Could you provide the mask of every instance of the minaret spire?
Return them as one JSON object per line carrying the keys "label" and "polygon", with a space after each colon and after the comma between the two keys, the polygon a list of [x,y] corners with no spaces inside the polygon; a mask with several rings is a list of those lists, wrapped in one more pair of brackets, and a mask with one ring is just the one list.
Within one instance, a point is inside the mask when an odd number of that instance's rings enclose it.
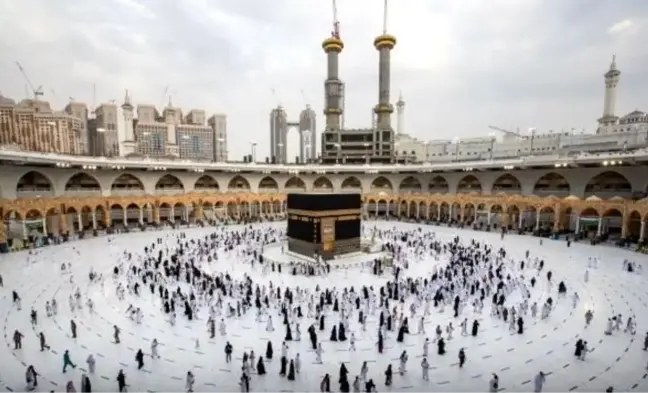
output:
{"label": "minaret spire", "polygon": [[616,100],[617,94],[616,88],[620,79],[621,72],[618,70],[616,62],[616,54],[613,54],[609,70],[604,75],[605,88],[604,103],[603,115],[598,121],[600,126],[599,133],[604,127],[613,125],[618,122],[618,116],[615,115]]}
{"label": "minaret spire", "polygon": [[326,123],[326,131],[330,132],[339,131],[341,128],[341,119],[343,112],[342,105],[343,83],[339,77],[339,55],[344,48],[344,44],[340,37],[339,22],[337,16],[336,0],[332,0],[333,10],[333,30],[330,37],[325,40],[322,44],[323,49],[327,55],[327,77],[325,81],[325,106],[324,111]]}
{"label": "minaret spire", "polygon": [[391,50],[396,46],[396,38],[387,33],[388,7],[388,0],[384,0],[383,9],[383,33],[374,39],[374,47],[379,51],[379,69],[378,88],[379,92],[378,103],[374,110],[376,114],[377,130],[377,136],[376,141],[380,147],[375,153],[379,156],[384,156],[393,157],[393,130],[391,124],[391,115],[394,109],[390,99],[390,66]]}

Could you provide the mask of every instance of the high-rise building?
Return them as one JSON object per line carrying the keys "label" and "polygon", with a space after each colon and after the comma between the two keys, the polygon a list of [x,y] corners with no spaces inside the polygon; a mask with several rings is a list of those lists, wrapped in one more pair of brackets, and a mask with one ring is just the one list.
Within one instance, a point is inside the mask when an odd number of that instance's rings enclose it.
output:
{"label": "high-rise building", "polygon": [[214,139],[214,145],[213,160],[217,162],[226,162],[228,159],[228,151],[227,144],[228,140],[227,135],[227,117],[223,114],[215,114],[208,119],[208,125],[211,127]]}
{"label": "high-rise building", "polygon": [[271,162],[282,163],[287,163],[287,145],[286,147],[287,139],[288,125],[287,114],[283,107],[279,106],[270,112],[270,158]]}
{"label": "high-rise building", "polygon": [[118,131],[118,110],[116,105],[111,103],[99,105],[95,110],[95,118],[89,122],[88,132],[92,155],[97,156],[112,157],[120,155],[120,151]]}
{"label": "high-rise building", "polygon": [[206,117],[204,110],[192,109],[184,119],[184,123],[176,124],[176,137],[178,148],[178,152],[179,156],[186,159],[213,161],[214,157],[214,133],[211,127],[205,124]]}
{"label": "high-rise building", "polygon": [[136,152],[142,155],[157,158],[166,157],[167,128],[167,124],[161,120],[159,113],[155,107],[151,105],[138,105],[137,110],[138,118],[136,122],[134,131],[137,147]]}
{"label": "high-rise building", "polygon": [[299,133],[300,147],[299,151],[301,163],[308,162],[317,158],[317,142],[316,113],[308,104],[305,109],[300,112],[299,119]]}
{"label": "high-rise building", "polygon": [[86,154],[91,154],[90,147],[88,129],[88,108],[86,104],[81,102],[72,101],[66,105],[64,111],[68,114],[77,118],[80,119],[82,126],[80,132],[80,136],[81,154],[88,155]]}
{"label": "high-rise building", "polygon": [[8,144],[17,146],[28,151],[46,152],[77,155],[82,154],[80,136],[83,125],[81,120],[66,113],[53,112],[48,102],[44,101],[27,99],[22,101],[17,104],[12,100],[0,96],[0,145]]}

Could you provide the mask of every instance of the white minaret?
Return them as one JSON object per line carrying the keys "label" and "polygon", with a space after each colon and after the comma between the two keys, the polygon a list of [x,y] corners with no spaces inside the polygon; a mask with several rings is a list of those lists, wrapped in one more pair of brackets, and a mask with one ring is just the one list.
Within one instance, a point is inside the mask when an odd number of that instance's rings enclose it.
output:
{"label": "white minaret", "polygon": [[121,105],[124,123],[124,140],[122,143],[121,155],[124,156],[135,153],[137,148],[135,140],[133,123],[134,115],[134,109],[129,95],[128,90],[126,90],[123,104]]}
{"label": "white minaret", "polygon": [[402,93],[401,93],[397,102],[396,101],[397,117],[397,134],[402,135],[404,134],[404,117],[405,103],[402,96]]}
{"label": "white minaret", "polygon": [[165,108],[164,113],[165,122],[167,126],[166,155],[170,156],[178,157],[178,148],[176,134],[176,109],[173,107],[170,96],[169,101],[167,108]]}
{"label": "white minaret", "polygon": [[617,69],[616,62],[616,55],[613,55],[612,61],[609,70],[604,74],[605,90],[603,116],[598,121],[600,126],[608,126],[616,124],[619,118],[615,115],[616,97],[617,97],[616,90],[620,78],[621,72]]}

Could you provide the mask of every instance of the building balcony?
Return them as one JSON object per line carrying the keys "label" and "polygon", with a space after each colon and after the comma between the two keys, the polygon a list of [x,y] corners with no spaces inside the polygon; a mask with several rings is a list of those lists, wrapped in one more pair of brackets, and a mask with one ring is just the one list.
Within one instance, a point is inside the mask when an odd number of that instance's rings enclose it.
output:
{"label": "building balcony", "polygon": [[74,197],[84,198],[85,197],[101,197],[102,193],[100,189],[87,189],[83,190],[66,190],[64,193],[65,196]]}
{"label": "building balcony", "polygon": [[47,198],[51,198],[55,196],[54,191],[46,189],[41,190],[37,189],[31,190],[17,190],[16,195],[17,199],[30,199]]}
{"label": "building balcony", "polygon": [[154,193],[154,195],[159,196],[166,196],[181,195],[185,193],[184,189],[180,188],[171,188],[167,189],[156,189]]}
{"label": "building balcony", "polygon": [[142,196],[146,195],[146,194],[145,190],[139,189],[114,189],[112,190],[111,191],[111,195],[114,196]]}

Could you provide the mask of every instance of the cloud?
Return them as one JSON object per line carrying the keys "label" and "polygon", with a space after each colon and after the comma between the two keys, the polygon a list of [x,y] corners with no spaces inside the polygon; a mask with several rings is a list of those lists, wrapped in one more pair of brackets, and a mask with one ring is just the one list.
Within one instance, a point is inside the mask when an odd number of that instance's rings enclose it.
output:
{"label": "cloud", "polygon": [[[201,0],[118,0],[92,1],[0,0],[0,25],[6,34],[0,34],[0,92],[17,99],[24,97],[24,80],[13,63],[20,60],[33,82],[57,93],[46,98],[61,108],[69,96],[91,103],[94,84],[99,102],[122,98],[124,89],[130,90],[136,103],[164,104],[163,89],[169,84],[174,103],[186,110],[199,107],[210,113],[228,113],[231,153],[237,159],[249,151],[248,141],[255,140],[262,146],[269,146],[268,112],[280,102],[294,119],[307,102],[316,109],[320,131],[325,121],[322,116],[326,60],[320,44],[332,30],[332,11],[330,1],[276,0],[217,1]],[[392,54],[392,96],[395,101],[400,90],[407,102],[405,131],[420,138],[433,139],[487,135],[489,123],[506,128],[569,129],[573,127],[593,129],[602,109],[603,76],[614,52],[622,74],[617,108],[624,113],[646,104],[648,47],[641,42],[648,16],[647,2],[590,0],[466,0],[451,2],[432,0],[390,1],[388,29],[399,41]],[[370,110],[377,100],[378,56],[371,42],[382,30],[382,1],[356,0],[337,4],[345,50],[340,57],[340,74],[347,84],[346,121],[350,128],[370,125]],[[290,146],[288,155],[293,157],[298,146]],[[268,154],[258,148],[258,157]]]}
{"label": "cloud", "polygon": [[608,28],[608,33],[611,34],[618,34],[626,32],[633,29],[634,25],[634,24],[631,19],[626,19],[621,21],[614,24]]}

